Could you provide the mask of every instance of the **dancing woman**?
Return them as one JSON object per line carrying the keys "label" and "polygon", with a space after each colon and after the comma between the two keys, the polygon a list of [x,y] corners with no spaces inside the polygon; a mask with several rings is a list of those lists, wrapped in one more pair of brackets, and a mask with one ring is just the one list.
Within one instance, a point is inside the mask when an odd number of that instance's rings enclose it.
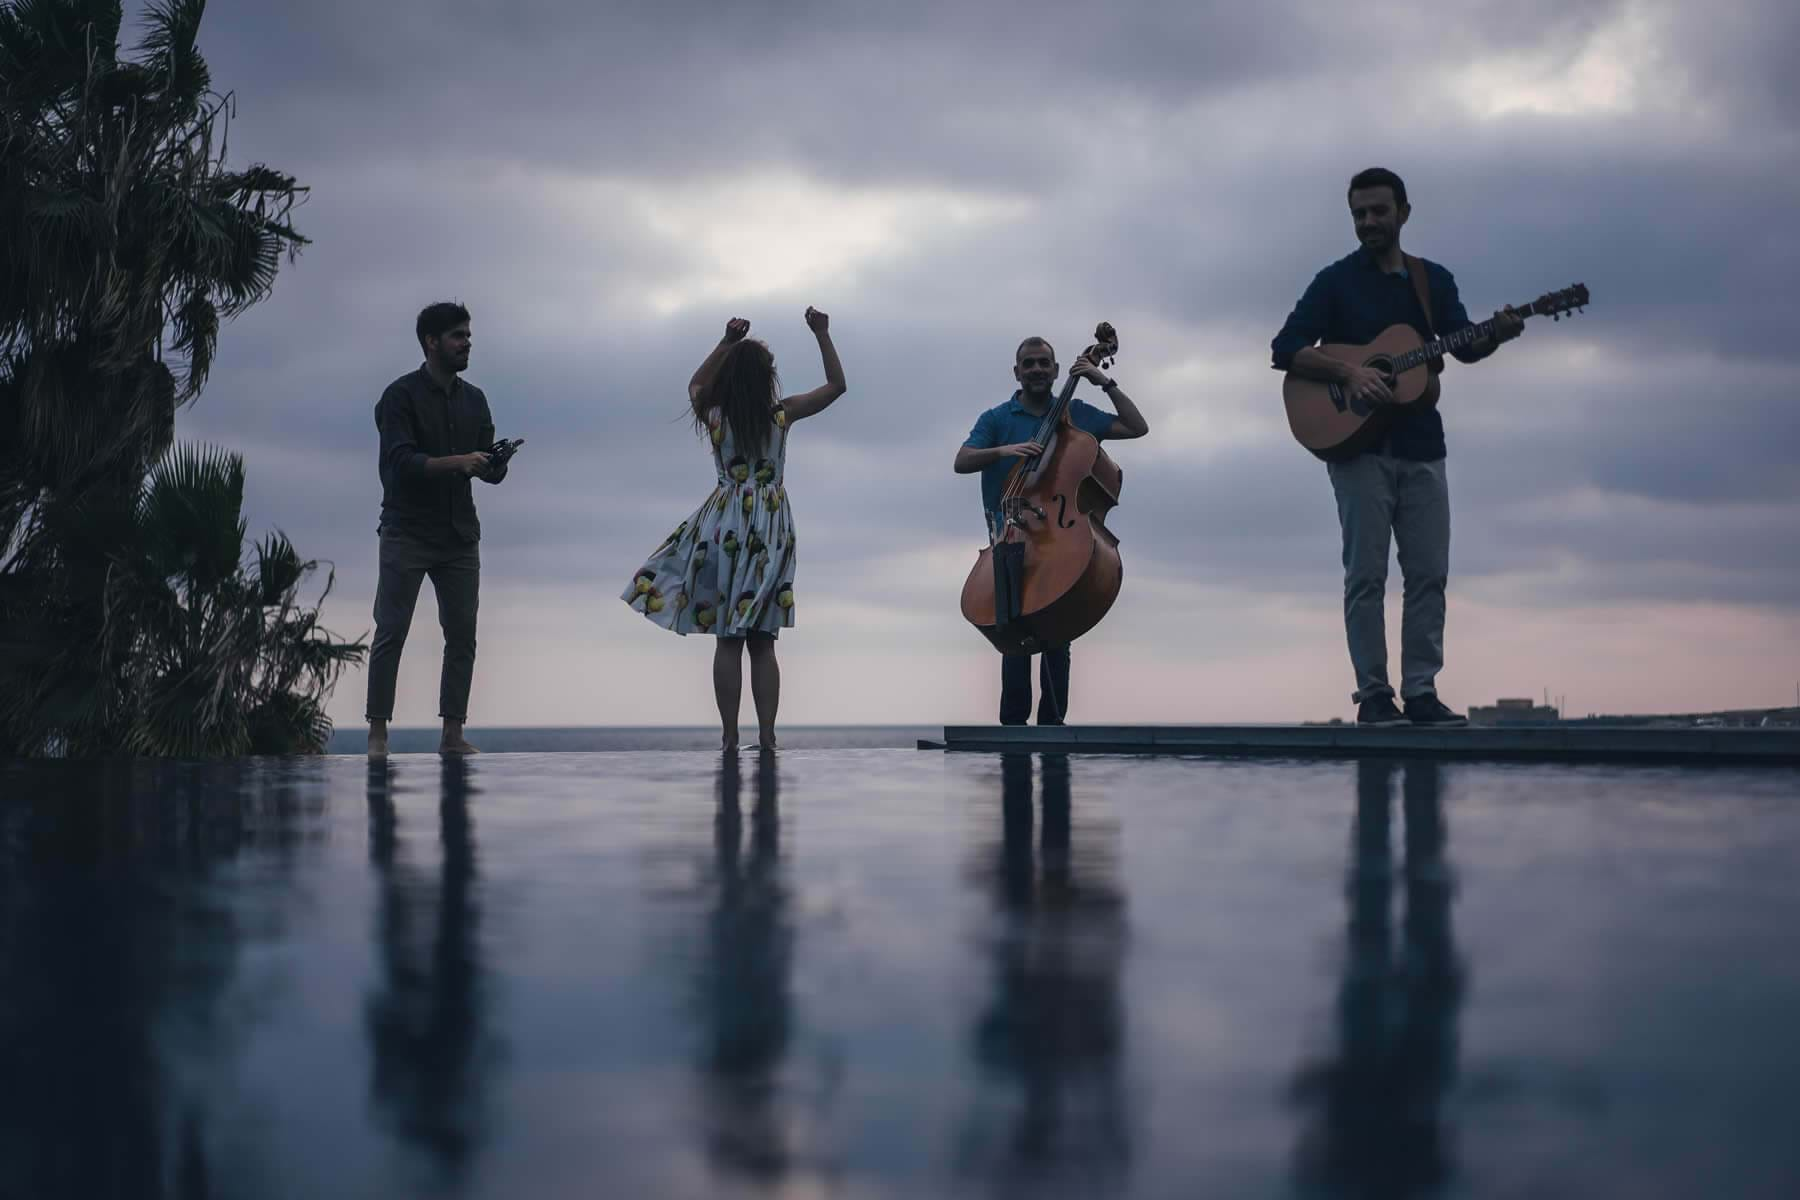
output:
{"label": "dancing woman", "polygon": [[843,371],[828,331],[828,315],[809,306],[804,316],[819,345],[827,383],[809,392],[782,399],[773,356],[763,342],[747,338],[749,321],[736,317],[690,380],[689,396],[696,432],[706,435],[718,480],[708,499],[651,554],[621,597],[655,624],[678,634],[707,633],[717,636],[712,675],[726,751],[737,749],[743,654],[747,646],[751,663],[751,688],[762,748],[773,749],[780,680],[774,642],[780,630],[795,625],[795,529],[784,483],[787,437],[794,423],[827,409],[846,389]]}

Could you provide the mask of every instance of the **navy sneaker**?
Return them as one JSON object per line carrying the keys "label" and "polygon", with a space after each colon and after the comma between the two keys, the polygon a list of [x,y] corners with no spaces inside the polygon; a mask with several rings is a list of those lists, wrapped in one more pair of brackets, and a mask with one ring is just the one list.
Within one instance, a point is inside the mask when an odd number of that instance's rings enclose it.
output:
{"label": "navy sneaker", "polygon": [[1405,725],[1409,723],[1408,715],[1404,715],[1395,704],[1392,695],[1373,696],[1360,703],[1356,720],[1359,725],[1374,726],[1390,726]]}
{"label": "navy sneaker", "polygon": [[1468,725],[1468,717],[1452,710],[1442,703],[1434,693],[1429,693],[1409,698],[1405,702],[1404,716],[1413,726],[1442,727],[1462,727]]}

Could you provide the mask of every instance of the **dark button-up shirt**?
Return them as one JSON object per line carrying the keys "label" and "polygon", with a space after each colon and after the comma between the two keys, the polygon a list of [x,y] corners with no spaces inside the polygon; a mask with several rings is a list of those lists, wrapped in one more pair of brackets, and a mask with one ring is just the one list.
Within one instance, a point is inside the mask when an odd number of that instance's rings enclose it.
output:
{"label": "dark button-up shirt", "polygon": [[[1371,341],[1392,324],[1411,325],[1425,339],[1449,335],[1472,324],[1461,301],[1452,272],[1437,263],[1424,260],[1434,312],[1429,327],[1408,273],[1386,274],[1365,246],[1319,271],[1272,342],[1272,364],[1276,370],[1288,371],[1298,350],[1323,342],[1361,344]],[[1371,448],[1408,460],[1431,461],[1445,457],[1446,448],[1442,418],[1436,407],[1405,407],[1382,442]],[[1486,355],[1464,347],[1451,353],[1461,361],[1473,363]]]}
{"label": "dark button-up shirt", "polygon": [[[1020,392],[1015,392],[1009,401],[982,412],[963,445],[968,448],[983,449],[1026,442],[1034,439],[1044,419],[1044,413],[1033,414],[1023,405]],[[980,475],[983,502],[991,527],[998,518],[1006,480],[1020,460],[1002,457],[981,470]],[[1115,415],[1073,398],[1070,404],[1071,424],[1103,440],[1115,420]]]}
{"label": "dark button-up shirt", "polygon": [[[375,407],[375,422],[380,435],[379,472],[383,488],[381,526],[441,541],[476,542],[481,536],[469,477],[456,471],[427,475],[426,460],[483,450],[495,441],[495,429],[487,401],[481,389],[458,378],[447,393],[423,366],[388,385]],[[507,474],[503,464],[484,477],[496,484]]]}

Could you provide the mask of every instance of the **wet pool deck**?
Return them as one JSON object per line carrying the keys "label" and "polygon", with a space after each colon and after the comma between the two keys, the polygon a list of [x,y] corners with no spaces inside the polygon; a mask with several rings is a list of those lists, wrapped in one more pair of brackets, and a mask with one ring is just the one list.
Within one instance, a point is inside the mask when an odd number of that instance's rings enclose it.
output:
{"label": "wet pool deck", "polygon": [[1698,763],[1800,765],[1800,728],[1752,728],[1565,725],[1436,729],[1404,726],[1369,728],[1352,725],[1265,725],[946,726],[942,739],[920,739],[919,750],[1002,751],[1291,758],[1427,757],[1447,760],[1669,764]]}

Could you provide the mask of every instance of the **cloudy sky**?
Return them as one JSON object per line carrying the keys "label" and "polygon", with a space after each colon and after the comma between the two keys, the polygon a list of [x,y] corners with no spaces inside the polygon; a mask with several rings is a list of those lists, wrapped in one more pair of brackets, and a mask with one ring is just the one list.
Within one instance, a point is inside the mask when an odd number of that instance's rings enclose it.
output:
{"label": "cloudy sky", "polygon": [[[1288,439],[1267,344],[1313,271],[1353,247],[1343,183],[1368,164],[1398,169],[1413,194],[1407,248],[1450,266],[1474,315],[1582,279],[1595,304],[1576,322],[1535,322],[1496,358],[1445,377],[1455,535],[1443,695],[1457,706],[1551,690],[1576,714],[1792,703],[1800,673],[1800,410],[1795,404],[1800,258],[1800,91],[1786,68],[1800,20],[1787,0],[1703,6],[1666,0],[1375,0],[1353,8],[1315,3],[626,3],[579,0],[214,0],[201,36],[218,88],[236,92],[231,154],[296,173],[313,191],[297,220],[314,244],[282,274],[272,298],[227,328],[210,386],[179,428],[248,458],[253,531],[277,525],[338,571],[327,623],[349,636],[370,631],[379,497],[371,408],[385,383],[418,365],[411,321],[424,302],[459,297],[474,311],[473,379],[487,390],[502,434],[530,440],[503,488],[478,490],[486,537],[474,724],[702,723],[712,720],[708,639],[671,637],[615,598],[643,557],[710,490],[711,466],[682,418],[685,381],[731,315],[749,316],[795,392],[823,378],[801,311],[830,311],[851,390],[792,438],[788,479],[802,538],[799,626],[780,640],[787,722],[991,721],[998,695],[998,659],[957,614],[957,594],[983,538],[976,480],[949,467],[977,412],[1008,396],[1013,345],[1041,332],[1070,360],[1103,317],[1121,330],[1117,374],[1153,424],[1149,438],[1114,447],[1127,483],[1112,525],[1122,540],[1127,582],[1112,615],[1075,648],[1074,720],[1283,720],[1351,714],[1335,515],[1325,469]],[[399,724],[433,721],[439,638],[427,587],[402,669]],[[364,680],[347,675],[331,708],[341,725],[361,722]],[[1398,645],[1398,569],[1390,591],[1390,641]]]}

